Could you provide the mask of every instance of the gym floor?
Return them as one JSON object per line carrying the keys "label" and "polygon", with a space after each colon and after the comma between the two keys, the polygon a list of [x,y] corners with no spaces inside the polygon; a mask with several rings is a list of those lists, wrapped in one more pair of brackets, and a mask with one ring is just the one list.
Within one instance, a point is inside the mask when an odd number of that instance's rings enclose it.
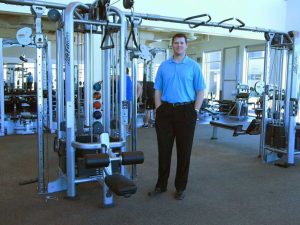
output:
{"label": "gym floor", "polygon": [[[300,223],[300,175],[299,162],[294,166],[286,169],[263,163],[258,157],[259,143],[259,136],[251,136],[247,135],[232,137],[231,130],[219,129],[218,140],[210,140],[212,129],[210,125],[198,123],[196,129],[186,199],[179,201],[174,199],[174,178],[176,163],[175,153],[172,163],[172,170],[169,181],[168,192],[154,198],[147,197],[147,191],[153,190],[157,175],[157,149],[156,136],[154,128],[138,129],[138,150],[142,150],[145,155],[145,163],[137,166],[138,172],[136,183],[138,187],[137,193],[129,198],[115,197],[115,206],[111,208],[101,208],[102,196],[101,186],[97,183],[83,184],[77,186],[78,199],[70,200],[64,198],[65,193],[57,193],[51,196],[37,195],[37,183],[19,186],[19,182],[37,177],[37,162],[36,135],[18,136],[5,136],[0,138],[0,179],[1,183],[0,202],[0,224],[7,225],[33,225],[37,224],[52,225],[121,225],[238,225],[295,225]],[[48,147],[47,153],[49,172],[47,176],[50,181],[56,179],[57,167],[57,157],[53,150],[53,135],[46,134],[45,143]]]}

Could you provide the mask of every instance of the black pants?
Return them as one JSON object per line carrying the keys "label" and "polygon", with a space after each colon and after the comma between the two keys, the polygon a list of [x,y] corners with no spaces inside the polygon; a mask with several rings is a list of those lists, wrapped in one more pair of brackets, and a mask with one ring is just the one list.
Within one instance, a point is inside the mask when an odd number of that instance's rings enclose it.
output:
{"label": "black pants", "polygon": [[197,115],[196,111],[194,109],[194,103],[189,104],[177,106],[173,106],[169,104],[163,104],[159,106],[156,112],[156,129],[158,144],[159,163],[158,180],[156,186],[163,189],[167,188],[168,179],[170,172],[171,161],[172,151],[174,140],[176,140],[177,158],[177,165],[175,182],[175,186],[176,190],[185,190],[187,185],[189,168],[191,152]]}
{"label": "black pants", "polygon": [[27,82],[27,90],[29,90],[29,92],[32,88],[32,82]]}

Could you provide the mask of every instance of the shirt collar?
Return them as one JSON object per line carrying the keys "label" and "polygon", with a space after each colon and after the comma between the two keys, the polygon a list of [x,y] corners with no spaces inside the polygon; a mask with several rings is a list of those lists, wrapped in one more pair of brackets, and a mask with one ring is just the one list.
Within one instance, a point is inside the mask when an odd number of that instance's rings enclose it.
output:
{"label": "shirt collar", "polygon": [[[185,56],[181,62],[180,61],[179,64],[182,63],[186,63],[188,60],[189,58],[186,54]],[[169,58],[169,63],[179,63],[177,62],[175,62],[173,58],[173,56]]]}

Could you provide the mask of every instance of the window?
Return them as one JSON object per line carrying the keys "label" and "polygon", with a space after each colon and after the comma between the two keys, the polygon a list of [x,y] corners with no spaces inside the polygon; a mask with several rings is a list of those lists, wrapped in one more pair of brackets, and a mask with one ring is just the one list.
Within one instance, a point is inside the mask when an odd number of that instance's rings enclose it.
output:
{"label": "window", "polygon": [[263,80],[264,66],[264,51],[247,51],[246,56],[246,71],[247,83],[249,86],[250,87],[254,87],[255,83],[258,81],[259,81]]}
{"label": "window", "polygon": [[205,98],[220,100],[221,76],[221,51],[215,51],[211,52],[204,52],[203,73],[206,85]]}

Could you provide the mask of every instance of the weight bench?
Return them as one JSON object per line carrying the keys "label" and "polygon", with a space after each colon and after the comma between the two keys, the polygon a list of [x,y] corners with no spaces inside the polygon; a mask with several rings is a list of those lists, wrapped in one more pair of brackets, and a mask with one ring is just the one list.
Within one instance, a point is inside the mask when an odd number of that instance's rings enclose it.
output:
{"label": "weight bench", "polygon": [[217,128],[222,128],[226,129],[233,130],[233,136],[237,136],[241,134],[244,134],[243,127],[243,125],[239,124],[228,124],[217,121],[210,121],[210,125],[213,126],[213,133],[211,139],[217,139]]}
{"label": "weight bench", "polygon": [[257,135],[261,133],[261,120],[259,119],[253,119],[249,125],[246,130],[242,130],[243,126],[242,124],[230,124],[224,123],[217,121],[210,121],[210,125],[213,126],[213,133],[211,139],[217,139],[217,128],[222,128],[226,129],[233,130],[233,136],[237,136],[246,134],[253,135]]}
{"label": "weight bench", "polygon": [[[114,161],[121,164],[121,165],[125,165],[140,164],[144,162],[144,157],[143,152],[139,151],[133,152],[121,152],[118,157],[110,158],[109,154],[100,153],[96,154],[90,154],[85,156],[85,164],[87,168],[104,168],[109,167],[112,161]],[[134,182],[130,179],[122,175],[117,173],[112,174],[104,170],[106,175],[104,181],[107,186],[111,192],[119,196],[123,196],[127,198],[136,193],[137,187]]]}

